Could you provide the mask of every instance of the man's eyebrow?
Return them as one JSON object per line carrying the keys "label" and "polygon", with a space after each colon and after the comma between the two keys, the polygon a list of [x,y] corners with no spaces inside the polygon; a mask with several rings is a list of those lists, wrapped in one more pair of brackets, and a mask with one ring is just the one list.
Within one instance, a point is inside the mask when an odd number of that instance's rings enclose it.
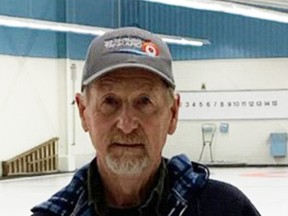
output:
{"label": "man's eyebrow", "polygon": [[112,88],[112,86],[116,83],[114,82],[118,82],[120,81],[114,78],[109,77],[105,77],[103,78],[102,78],[95,83],[96,85],[97,83],[97,88],[104,89],[108,89],[108,90]]}

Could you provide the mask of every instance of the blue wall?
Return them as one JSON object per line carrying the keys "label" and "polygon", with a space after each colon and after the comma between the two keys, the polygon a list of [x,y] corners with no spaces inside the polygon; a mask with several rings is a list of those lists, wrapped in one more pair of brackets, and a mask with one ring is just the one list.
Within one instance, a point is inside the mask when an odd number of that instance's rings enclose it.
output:
{"label": "blue wall", "polygon": [[[200,47],[194,47],[170,45],[174,60],[205,59],[250,58],[281,57],[288,57],[288,26],[287,24],[244,17],[235,15],[206,11],[202,11],[180,7],[176,7],[137,0],[46,0],[0,0],[0,15],[18,16],[36,19],[73,23],[102,27],[115,28],[119,26],[139,26],[157,33],[209,39],[211,41],[211,45]],[[53,32],[5,27],[0,26],[0,53],[9,55],[60,58],[84,59],[88,45],[92,39],[92,36],[79,35]]]}
{"label": "blue wall", "polygon": [[15,16],[31,18],[47,20],[58,21],[65,21],[66,17],[65,10],[66,5],[65,0],[0,0],[0,14],[3,15]]}

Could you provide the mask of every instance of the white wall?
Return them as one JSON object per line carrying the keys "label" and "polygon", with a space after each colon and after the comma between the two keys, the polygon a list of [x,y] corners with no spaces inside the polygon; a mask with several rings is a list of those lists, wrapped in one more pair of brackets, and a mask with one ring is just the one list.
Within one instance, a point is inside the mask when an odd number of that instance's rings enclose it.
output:
{"label": "white wall", "polygon": [[[43,142],[55,136],[60,138],[59,144],[60,164],[62,170],[72,170],[89,161],[95,154],[87,134],[82,130],[76,105],[72,105],[75,92],[80,91],[80,84],[83,65],[83,61],[76,61],[6,56],[1,55],[0,61],[0,161],[6,160]],[[200,90],[202,83],[206,85],[207,90],[280,89],[288,89],[288,58],[281,59],[254,59],[232,60],[190,61],[180,61],[173,64],[175,77],[177,84],[177,90]],[[237,121],[224,121],[230,124],[229,132],[225,135],[217,130],[213,145],[214,161],[226,163],[271,164],[280,163],[288,163],[287,158],[281,159],[276,159],[270,156],[268,137],[271,132],[288,132],[288,120],[243,120]],[[170,157],[176,154],[185,152],[193,161],[198,159],[202,145],[201,126],[203,122],[197,121],[180,121],[176,133],[170,137],[164,151],[164,155]],[[76,67],[76,78],[74,82],[71,76],[71,71],[70,67],[74,63]],[[209,161],[207,148],[202,161]],[[218,126],[223,121],[212,121]]]}
{"label": "white wall", "polygon": [[[59,137],[59,144],[60,170],[75,170],[74,157],[70,158],[73,153],[78,151],[73,144],[73,129],[71,125],[71,118],[75,105],[71,104],[74,97],[72,90],[73,83],[71,78],[70,61],[65,59],[52,59],[19,57],[2,55],[0,58],[0,120],[0,161],[7,160],[44,142],[54,137]],[[88,146],[86,149],[91,150]]]}
{"label": "white wall", "polygon": [[[270,149],[269,134],[272,132],[288,132],[288,119],[282,120],[241,120],[237,121],[233,120],[227,121],[180,121],[178,128],[173,137],[170,137],[168,143],[165,148],[164,154],[169,157],[175,154],[183,152],[187,153],[192,160],[198,160],[202,146],[202,136],[201,127],[203,123],[211,123],[216,124],[217,128],[213,143],[213,154],[215,162],[224,163],[229,163],[268,164],[273,164],[288,163],[288,158],[275,158],[270,156]],[[190,61],[184,61],[174,62],[174,72],[178,91],[201,90],[202,83],[206,85],[206,90],[247,90],[288,89],[288,58],[281,59],[254,59],[232,60]],[[229,123],[229,131],[228,134],[219,132],[219,127],[222,122]],[[208,148],[206,147],[202,161],[209,162],[210,160]]]}
{"label": "white wall", "polygon": [[62,135],[60,139],[65,139],[64,133],[66,125],[63,124],[65,117],[65,87],[65,72],[65,62],[61,60],[56,61],[51,59],[30,58],[6,56],[0,56],[0,135],[1,139],[0,146],[0,160],[5,160],[53,137]]}

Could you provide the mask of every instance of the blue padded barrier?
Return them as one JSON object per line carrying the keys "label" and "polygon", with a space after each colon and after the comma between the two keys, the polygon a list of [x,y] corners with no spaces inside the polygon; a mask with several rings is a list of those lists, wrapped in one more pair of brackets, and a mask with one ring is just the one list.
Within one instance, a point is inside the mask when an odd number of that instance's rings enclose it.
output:
{"label": "blue padded barrier", "polygon": [[287,154],[287,133],[271,133],[270,136],[270,145],[271,143],[270,150],[271,156],[276,157],[285,157]]}

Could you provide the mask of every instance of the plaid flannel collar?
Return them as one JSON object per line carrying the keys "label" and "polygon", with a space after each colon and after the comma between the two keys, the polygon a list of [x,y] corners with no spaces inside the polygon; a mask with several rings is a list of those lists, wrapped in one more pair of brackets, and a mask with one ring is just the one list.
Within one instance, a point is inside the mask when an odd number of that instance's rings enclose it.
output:
{"label": "plaid flannel collar", "polygon": [[[109,211],[109,208],[106,202],[101,177],[98,171],[97,166],[96,157],[90,164],[88,170],[88,200],[89,204],[93,204],[95,209],[96,213],[102,216],[108,215]],[[159,168],[157,180],[155,183],[155,186],[145,201],[138,207],[139,211],[150,208],[157,209],[160,204],[161,203],[164,191],[165,181],[167,174],[167,169],[166,164],[163,158]]]}

